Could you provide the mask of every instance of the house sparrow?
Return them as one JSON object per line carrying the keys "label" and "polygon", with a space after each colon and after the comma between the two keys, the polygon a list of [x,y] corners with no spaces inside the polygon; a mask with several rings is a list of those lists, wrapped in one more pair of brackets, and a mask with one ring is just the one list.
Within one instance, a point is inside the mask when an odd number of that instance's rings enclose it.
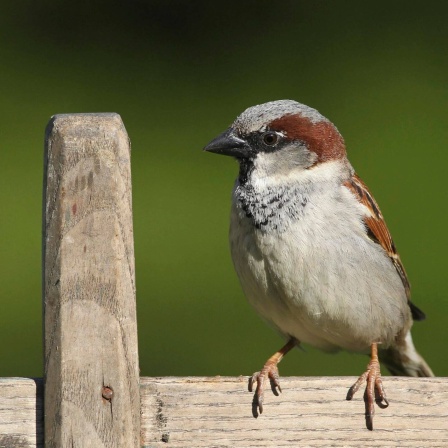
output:
{"label": "house sparrow", "polygon": [[256,384],[254,399],[255,411],[263,412],[263,393],[269,378],[274,392],[281,391],[277,365],[286,353],[303,342],[328,352],[342,350],[370,354],[370,361],[365,372],[349,390],[346,399],[351,399],[360,386],[366,382],[366,419],[368,428],[372,430],[375,396],[381,408],[388,405],[380,374],[380,359],[392,374],[420,377],[434,376],[430,368],[414,347],[410,331],[413,320],[423,320],[426,315],[410,301],[410,286],[403,266],[377,203],[348,160],[344,140],[335,126],[315,109],[291,100],[281,100],[250,107],[241,114],[228,129],[209,143],[203,150],[234,157],[239,162],[239,174],[233,190],[230,230],[230,247],[235,268],[247,299],[260,315],[284,337],[287,343],[265,363],[262,369],[249,379],[249,391]]}

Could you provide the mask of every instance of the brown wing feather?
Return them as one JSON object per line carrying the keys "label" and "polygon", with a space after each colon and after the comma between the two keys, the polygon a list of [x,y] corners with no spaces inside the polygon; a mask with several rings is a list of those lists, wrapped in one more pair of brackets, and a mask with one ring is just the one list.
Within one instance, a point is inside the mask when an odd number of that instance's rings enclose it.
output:
{"label": "brown wing feather", "polygon": [[415,320],[422,320],[426,317],[423,312],[410,302],[410,285],[404,267],[396,250],[396,248],[378,205],[365,184],[356,173],[351,179],[345,182],[344,184],[370,212],[370,216],[365,216],[364,219],[368,236],[382,247],[389,256],[397,271],[401,279],[405,289],[412,315]]}

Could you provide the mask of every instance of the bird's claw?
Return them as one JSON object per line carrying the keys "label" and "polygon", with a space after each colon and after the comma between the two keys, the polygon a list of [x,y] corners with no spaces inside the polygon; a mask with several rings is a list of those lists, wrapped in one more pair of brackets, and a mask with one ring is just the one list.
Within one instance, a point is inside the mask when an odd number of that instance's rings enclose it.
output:
{"label": "bird's claw", "polygon": [[272,362],[267,362],[264,366],[261,371],[254,373],[249,379],[248,390],[252,393],[254,384],[256,383],[256,388],[253,401],[255,408],[257,408],[260,415],[263,411],[264,391],[267,378],[270,382],[271,388],[274,394],[278,396],[278,392],[282,392],[279,380],[279,374],[278,369],[276,363]]}
{"label": "bird's claw", "polygon": [[347,395],[347,400],[351,400],[355,394],[363,384],[365,382],[367,382],[364,397],[366,408],[366,425],[369,430],[373,430],[373,418],[375,411],[374,403],[375,403],[382,408],[388,407],[389,405],[381,379],[380,366],[378,359],[372,359],[368,365],[366,370],[350,388]]}

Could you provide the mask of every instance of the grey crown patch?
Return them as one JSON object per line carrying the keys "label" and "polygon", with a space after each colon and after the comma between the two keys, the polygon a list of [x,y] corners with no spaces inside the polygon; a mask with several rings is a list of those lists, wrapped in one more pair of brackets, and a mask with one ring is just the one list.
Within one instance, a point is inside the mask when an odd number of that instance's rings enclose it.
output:
{"label": "grey crown patch", "polygon": [[316,123],[328,120],[315,109],[292,100],[279,100],[250,107],[238,116],[233,125],[241,134],[248,134],[259,130],[269,122],[287,115],[299,114],[303,117],[309,119],[312,123]]}
{"label": "grey crown patch", "polygon": [[236,206],[240,213],[240,217],[245,217],[251,220],[253,225],[258,229],[264,231],[276,231],[281,233],[286,230],[291,222],[301,218],[304,214],[305,208],[308,202],[308,197],[293,187],[280,187],[272,188],[268,187],[261,193],[255,190],[252,185],[248,184],[243,185],[239,184],[235,188],[234,195],[236,202]]}

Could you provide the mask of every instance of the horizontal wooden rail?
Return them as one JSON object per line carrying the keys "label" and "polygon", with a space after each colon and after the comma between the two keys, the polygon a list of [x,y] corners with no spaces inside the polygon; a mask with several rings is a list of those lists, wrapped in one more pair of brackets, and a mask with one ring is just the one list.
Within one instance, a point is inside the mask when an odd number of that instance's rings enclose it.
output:
{"label": "horizontal wooden rail", "polygon": [[[140,380],[142,446],[149,448],[166,447],[198,448],[207,447],[355,447],[365,446],[386,447],[448,447],[448,378],[408,378],[386,377],[384,381],[390,403],[387,409],[377,409],[374,421],[374,431],[368,431],[365,427],[362,393],[351,401],[344,400],[348,389],[355,379],[351,377],[282,377],[283,393],[278,397],[266,393],[264,413],[256,418],[252,416],[251,395],[247,390],[247,377],[186,377],[144,378]],[[42,381],[23,378],[2,378],[0,382],[0,447],[20,448],[43,447],[43,390]]]}

